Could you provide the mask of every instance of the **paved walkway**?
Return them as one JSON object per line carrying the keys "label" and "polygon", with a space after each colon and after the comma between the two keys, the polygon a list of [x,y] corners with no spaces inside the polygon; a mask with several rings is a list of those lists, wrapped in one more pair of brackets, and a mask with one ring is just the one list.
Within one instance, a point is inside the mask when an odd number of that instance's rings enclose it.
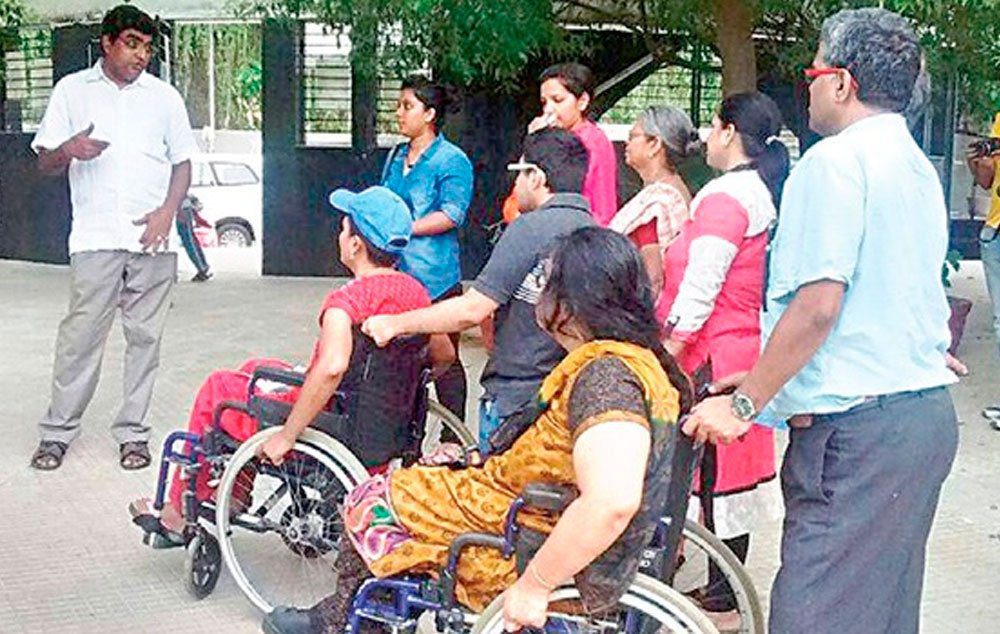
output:
{"label": "paved walkway", "polygon": [[[108,345],[101,384],[83,422],[84,433],[71,449],[61,470],[43,475],[26,466],[37,439],[35,425],[47,405],[55,332],[67,306],[67,268],[0,261],[0,396],[7,435],[0,447],[0,632],[205,632],[257,632],[260,618],[224,573],[214,594],[200,603],[187,596],[182,583],[183,552],[152,552],[140,543],[138,531],[128,521],[126,506],[130,499],[152,492],[155,472],[125,473],[117,466],[117,450],[107,430],[120,398],[123,340],[117,325]],[[1000,619],[1000,601],[991,594],[1000,575],[1000,433],[989,430],[977,413],[984,403],[997,399],[1000,370],[988,329],[980,268],[968,263],[957,281],[957,292],[976,301],[961,354],[974,371],[954,392],[963,422],[960,454],[946,488],[931,542],[924,608],[925,633],[994,632]],[[315,311],[332,281],[239,277],[224,273],[205,285],[181,282],[175,290],[158,383],[150,416],[156,444],[170,430],[182,426],[197,386],[210,369],[232,366],[252,354],[305,359],[315,335]],[[764,595],[777,566],[778,524],[761,532],[751,551],[750,569]],[[482,350],[471,345],[462,352],[472,378],[476,378],[484,360]]]}

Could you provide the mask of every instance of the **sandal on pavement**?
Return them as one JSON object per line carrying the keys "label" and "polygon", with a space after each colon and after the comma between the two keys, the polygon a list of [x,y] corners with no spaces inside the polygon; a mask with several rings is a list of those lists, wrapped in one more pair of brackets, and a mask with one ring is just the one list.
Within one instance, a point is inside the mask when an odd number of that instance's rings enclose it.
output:
{"label": "sandal on pavement", "polygon": [[182,533],[176,532],[164,526],[161,520],[152,512],[142,509],[134,502],[129,504],[129,512],[132,517],[132,522],[141,528],[144,533],[143,542],[154,549],[167,549],[185,546],[186,541]]}
{"label": "sandal on pavement", "polygon": [[125,442],[120,445],[120,464],[123,469],[128,470],[136,470],[148,467],[151,463],[151,455],[148,447],[148,443],[144,441],[133,441],[131,442]]}
{"label": "sandal on pavement", "polygon": [[1000,404],[985,407],[981,413],[983,417],[991,421],[991,422],[997,419],[1000,419]]}
{"label": "sandal on pavement", "polygon": [[30,464],[34,469],[45,471],[50,471],[59,468],[68,449],[68,444],[57,441],[41,441],[38,446],[31,459]]}

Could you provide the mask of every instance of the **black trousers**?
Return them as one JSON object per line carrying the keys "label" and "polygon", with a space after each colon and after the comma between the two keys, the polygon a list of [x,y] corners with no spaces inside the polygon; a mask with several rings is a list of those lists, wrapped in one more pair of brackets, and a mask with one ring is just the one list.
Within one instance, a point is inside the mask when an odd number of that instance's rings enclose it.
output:
{"label": "black trousers", "polygon": [[[464,367],[459,356],[459,349],[460,333],[451,333],[449,337],[455,350],[456,356],[455,360],[447,370],[435,379],[434,383],[437,396],[440,403],[464,422],[467,396],[467,380]],[[437,303],[463,294],[460,282],[433,301]]]}

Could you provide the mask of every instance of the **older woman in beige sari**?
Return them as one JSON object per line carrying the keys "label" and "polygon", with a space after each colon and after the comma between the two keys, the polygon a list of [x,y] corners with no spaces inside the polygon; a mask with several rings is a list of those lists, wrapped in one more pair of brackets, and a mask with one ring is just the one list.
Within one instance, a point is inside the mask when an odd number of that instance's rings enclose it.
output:
{"label": "older woman in beige sari", "polygon": [[685,220],[689,218],[690,191],[676,168],[682,161],[701,150],[698,134],[689,117],[680,109],[670,106],[651,106],[641,112],[631,130],[625,150],[625,162],[635,170],[643,181],[643,189],[625,204],[612,219],[609,228],[628,236],[641,252],[651,283],[654,297],[659,295],[663,282],[663,252],[676,236]]}

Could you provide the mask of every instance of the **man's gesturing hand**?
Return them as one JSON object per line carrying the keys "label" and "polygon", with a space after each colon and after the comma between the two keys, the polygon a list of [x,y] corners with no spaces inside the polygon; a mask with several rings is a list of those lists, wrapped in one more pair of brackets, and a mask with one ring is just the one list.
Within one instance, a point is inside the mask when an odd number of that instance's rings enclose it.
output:
{"label": "man's gesturing hand", "polygon": [[66,141],[60,146],[60,150],[69,158],[84,161],[88,161],[98,157],[111,145],[107,142],[90,138],[95,126],[92,122],[86,129],[79,132]]}

